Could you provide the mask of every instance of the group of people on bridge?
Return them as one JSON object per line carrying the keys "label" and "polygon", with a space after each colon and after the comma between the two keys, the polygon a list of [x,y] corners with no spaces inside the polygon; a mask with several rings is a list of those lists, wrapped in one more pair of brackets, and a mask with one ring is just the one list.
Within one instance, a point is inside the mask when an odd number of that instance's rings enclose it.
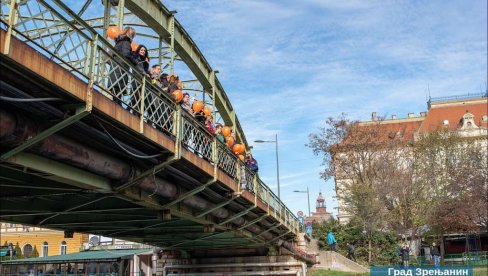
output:
{"label": "group of people on bridge", "polygon": [[[133,50],[133,41],[136,35],[135,29],[131,27],[125,27],[114,39],[115,43],[114,47],[118,54],[112,57],[117,63],[113,67],[109,77],[109,87],[114,97],[114,101],[132,113],[136,113],[136,107],[140,101],[140,93],[138,93],[138,84],[133,80],[130,84],[133,91],[129,100],[123,101],[122,94],[127,94],[127,87],[129,84],[129,76],[125,72],[131,71],[128,63],[133,64],[140,74],[149,78],[151,83],[159,88],[162,93],[167,93],[171,97],[182,90],[182,83],[177,75],[173,74],[161,73],[162,69],[160,64],[155,64],[150,67],[150,60],[147,47],[141,44]],[[212,113],[207,110],[193,108],[189,93],[182,93],[181,99],[176,98],[176,102],[180,104],[181,108],[205,127],[208,132],[221,142],[231,147],[233,143],[227,142],[222,131],[224,126],[218,123],[214,125],[214,119]],[[244,160],[241,159],[252,172],[256,173],[258,170],[258,163],[248,151]],[[146,107],[153,101],[152,95],[147,92],[143,100]],[[151,119],[154,112],[166,113],[148,107],[145,111]],[[210,142],[205,142],[199,147],[205,147],[202,151],[208,151],[210,147]],[[191,140],[196,136],[194,132],[190,132],[187,136],[187,140]],[[236,141],[235,132],[231,130],[232,141]],[[166,132],[167,130],[162,129],[153,123],[148,122],[154,127]],[[166,119],[171,119],[166,114]]]}

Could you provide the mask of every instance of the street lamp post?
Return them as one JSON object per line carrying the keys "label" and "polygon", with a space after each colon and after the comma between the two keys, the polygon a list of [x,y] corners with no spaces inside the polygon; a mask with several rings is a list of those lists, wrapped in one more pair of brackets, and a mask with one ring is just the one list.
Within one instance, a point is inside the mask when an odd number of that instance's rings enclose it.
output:
{"label": "street lamp post", "polygon": [[307,189],[306,191],[302,191],[296,190],[292,192],[301,193],[307,193],[308,207],[308,217],[311,217],[310,210],[310,205],[309,190],[308,186],[307,185]]}
{"label": "street lamp post", "polygon": [[277,184],[277,189],[278,199],[280,199],[280,184],[279,171],[279,167],[278,148],[278,143],[277,134],[275,134],[275,140],[265,141],[267,140],[256,140],[253,142],[258,143],[275,143],[276,147],[276,166]]}

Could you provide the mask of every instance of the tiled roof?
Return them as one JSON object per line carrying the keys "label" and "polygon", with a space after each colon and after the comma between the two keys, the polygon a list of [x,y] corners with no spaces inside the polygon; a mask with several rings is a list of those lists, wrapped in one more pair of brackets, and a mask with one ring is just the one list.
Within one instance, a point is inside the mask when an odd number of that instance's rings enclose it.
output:
{"label": "tiled roof", "polygon": [[77,262],[102,261],[106,262],[111,261],[115,261],[119,259],[131,259],[133,255],[140,254],[146,252],[151,252],[151,249],[132,249],[128,250],[110,250],[88,251],[84,251],[76,253],[44,257],[34,258],[21,259],[17,259],[10,261],[3,261],[2,264],[32,264],[36,263],[39,264],[56,263]]}
{"label": "tiled roof", "polygon": [[422,123],[425,117],[417,117],[413,118],[402,119],[392,120],[388,120],[377,122],[372,121],[372,122],[361,123],[360,126],[372,126],[373,124],[377,124],[382,129],[378,132],[382,137],[380,139],[384,140],[389,139],[400,139],[403,141],[409,141],[413,139],[414,133],[418,130]]}
{"label": "tiled roof", "polygon": [[477,100],[470,100],[446,103],[442,103],[431,106],[426,118],[420,127],[418,132],[426,132],[435,130],[443,126],[446,119],[449,123],[449,128],[453,130],[459,127],[459,125],[464,115],[469,112],[474,115],[474,122],[479,127],[487,127],[487,122],[482,120],[483,116],[488,115],[488,99],[479,99]]}

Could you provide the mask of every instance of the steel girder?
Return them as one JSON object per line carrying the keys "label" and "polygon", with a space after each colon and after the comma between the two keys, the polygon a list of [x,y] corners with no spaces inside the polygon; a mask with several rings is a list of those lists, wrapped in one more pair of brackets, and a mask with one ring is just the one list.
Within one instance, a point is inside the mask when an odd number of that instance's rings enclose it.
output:
{"label": "steel girder", "polygon": [[238,137],[247,145],[247,143],[242,129],[229,100],[222,86],[215,75],[214,71],[209,64],[195,43],[181,25],[174,17],[172,13],[158,1],[150,0],[125,0],[125,6],[134,14],[138,17],[162,37],[171,40],[171,22],[174,18],[174,39],[175,51],[190,69],[200,82],[205,90],[212,91],[213,87],[215,96],[214,101],[217,108],[226,124],[235,126]]}

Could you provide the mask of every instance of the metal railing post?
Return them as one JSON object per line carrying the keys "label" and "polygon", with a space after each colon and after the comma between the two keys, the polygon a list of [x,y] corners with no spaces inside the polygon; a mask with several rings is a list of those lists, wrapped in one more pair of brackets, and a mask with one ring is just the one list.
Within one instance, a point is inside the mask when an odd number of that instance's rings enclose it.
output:
{"label": "metal railing post", "polygon": [[124,12],[125,0],[118,0],[117,13],[117,26],[121,29],[123,28],[124,14]]}
{"label": "metal railing post", "polygon": [[174,114],[174,119],[173,132],[175,136],[175,158],[178,159],[181,157],[182,143],[183,130],[183,126],[182,109],[180,105],[176,105],[176,111]]}
{"label": "metal railing post", "polygon": [[270,202],[271,204],[270,200],[271,202],[270,198],[270,194],[269,189],[266,190],[267,206],[267,214],[270,215],[270,204],[271,206]]}
{"label": "metal railing post", "polygon": [[92,110],[93,100],[92,98],[93,94],[93,88],[95,81],[95,73],[96,59],[96,55],[98,40],[98,34],[95,34],[93,40],[89,41],[88,45],[91,45],[91,51],[87,51],[89,58],[87,59],[87,63],[89,63],[88,70],[86,73],[89,77],[88,89],[86,103],[86,108],[89,112],[90,111]]}
{"label": "metal railing post", "polygon": [[13,26],[17,23],[18,15],[17,11],[18,3],[19,0],[11,0],[10,5],[9,18],[8,23],[8,27],[4,43],[4,49],[3,54],[4,54],[8,55],[10,50],[10,43],[13,30]]}
{"label": "metal railing post", "polygon": [[215,182],[218,178],[218,161],[219,163],[218,154],[217,138],[215,137],[213,137],[212,148],[212,159],[214,163],[214,180]]}
{"label": "metal railing post", "polygon": [[175,57],[174,46],[174,30],[175,20],[175,16],[172,14],[169,24],[168,29],[170,33],[170,73],[173,74],[174,74],[174,61]]}
{"label": "metal railing post", "polygon": [[254,195],[254,205],[257,206],[258,190],[257,191],[258,187],[258,183],[256,174],[254,174],[253,179]]}
{"label": "metal railing post", "polygon": [[144,75],[142,79],[142,83],[140,99],[141,100],[140,107],[140,121],[139,132],[142,133],[144,132],[144,115],[145,109],[146,85],[146,75]]}

